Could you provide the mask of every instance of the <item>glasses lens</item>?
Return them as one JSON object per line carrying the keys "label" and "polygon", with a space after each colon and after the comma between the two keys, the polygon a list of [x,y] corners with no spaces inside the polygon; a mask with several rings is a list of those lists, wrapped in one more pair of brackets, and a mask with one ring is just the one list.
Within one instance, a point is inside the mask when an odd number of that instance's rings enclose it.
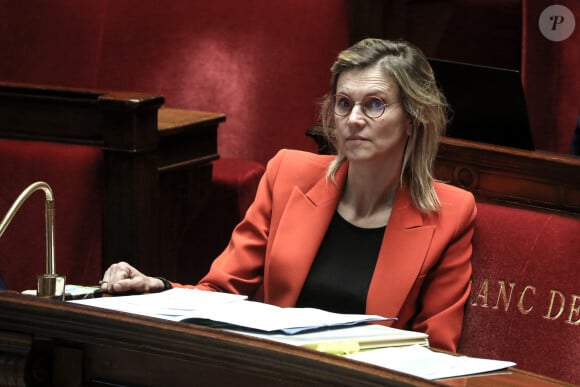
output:
{"label": "glasses lens", "polygon": [[348,96],[337,94],[334,99],[335,99],[334,108],[335,114],[339,115],[340,116],[345,116],[349,114],[352,109],[353,104],[351,99]]}
{"label": "glasses lens", "polygon": [[366,115],[372,118],[376,118],[380,117],[383,113],[385,109],[385,104],[383,100],[378,97],[370,96],[363,99],[363,109]]}

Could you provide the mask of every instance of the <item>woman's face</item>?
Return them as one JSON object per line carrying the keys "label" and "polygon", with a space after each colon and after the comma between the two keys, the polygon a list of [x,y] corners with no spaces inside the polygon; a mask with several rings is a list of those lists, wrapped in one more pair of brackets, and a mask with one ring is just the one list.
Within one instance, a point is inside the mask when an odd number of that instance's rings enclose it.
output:
{"label": "woman's face", "polygon": [[[349,70],[342,73],[337,80],[337,101],[343,106],[352,106],[352,110],[344,116],[335,115],[335,133],[338,147],[351,162],[376,162],[381,163],[388,160],[402,160],[402,156],[411,127],[410,118],[404,110],[398,85],[392,77],[384,74],[378,66],[373,66],[368,68]],[[368,97],[378,97],[383,100],[386,106],[381,116],[376,118],[368,117],[374,115],[373,110],[376,106],[380,106],[380,101],[374,100]],[[363,101],[365,101],[368,115],[364,112]]]}

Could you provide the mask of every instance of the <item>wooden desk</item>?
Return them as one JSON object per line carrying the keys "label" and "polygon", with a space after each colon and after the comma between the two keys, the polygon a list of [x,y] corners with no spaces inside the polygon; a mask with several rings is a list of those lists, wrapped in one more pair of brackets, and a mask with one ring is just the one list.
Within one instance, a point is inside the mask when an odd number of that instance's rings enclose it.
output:
{"label": "wooden desk", "polygon": [[502,374],[469,377],[437,382],[424,380],[337,356],[185,323],[175,323],[161,320],[5,292],[0,293],[0,386],[40,382],[61,386],[139,385],[144,386],[211,386],[216,385],[239,386],[304,386],[308,385],[379,386],[431,386],[440,385],[463,386],[548,386],[563,385],[556,381],[514,369]]}
{"label": "wooden desk", "polygon": [[103,153],[103,170],[102,219],[91,219],[97,222],[102,220],[102,268],[122,259],[130,262],[145,272],[175,278],[178,270],[176,258],[182,243],[181,233],[205,202],[211,185],[212,161],[219,157],[217,149],[217,128],[225,119],[224,114],[162,108],[164,97],[140,93],[84,90],[9,83],[0,83],[0,138],[78,144],[100,147]]}

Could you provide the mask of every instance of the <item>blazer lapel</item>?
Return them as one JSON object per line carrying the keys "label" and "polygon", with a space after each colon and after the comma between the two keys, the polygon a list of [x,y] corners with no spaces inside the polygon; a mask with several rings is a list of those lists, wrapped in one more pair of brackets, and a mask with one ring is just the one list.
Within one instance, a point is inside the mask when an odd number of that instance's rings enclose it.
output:
{"label": "blazer lapel", "polygon": [[386,229],[367,297],[367,314],[378,314],[388,317],[396,317],[419,275],[436,227],[432,225],[423,225],[423,219],[421,213],[411,204],[409,194],[406,189],[400,189],[397,195],[391,217]]}
{"label": "blazer lapel", "polygon": [[[295,187],[289,197],[268,254],[264,275],[264,301],[281,306],[294,306],[338,204],[341,192],[346,179],[347,163],[343,163],[336,176],[336,186],[329,182],[323,177],[306,193]],[[385,233],[367,297],[367,313],[383,315],[387,317],[396,317],[421,271],[435,228],[431,225],[424,225],[421,213],[411,203],[407,189],[400,189],[397,195],[391,217]]]}
{"label": "blazer lapel", "polygon": [[336,185],[328,182],[324,176],[305,194],[296,186],[289,197],[280,220],[272,246],[269,253],[269,258],[266,263],[264,279],[266,285],[264,291],[265,302],[271,302],[283,306],[291,306],[295,305],[315,257],[325,235],[340,198],[340,194],[345,181],[347,168],[345,162],[336,173]]}

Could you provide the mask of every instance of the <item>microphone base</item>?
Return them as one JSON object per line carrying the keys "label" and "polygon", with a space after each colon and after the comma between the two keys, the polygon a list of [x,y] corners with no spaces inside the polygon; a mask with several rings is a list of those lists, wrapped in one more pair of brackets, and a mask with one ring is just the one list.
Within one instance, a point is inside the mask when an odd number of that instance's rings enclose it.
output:
{"label": "microphone base", "polygon": [[38,276],[37,287],[37,295],[38,297],[55,299],[60,300],[64,300],[65,292],[66,277],[55,274],[44,274]]}

